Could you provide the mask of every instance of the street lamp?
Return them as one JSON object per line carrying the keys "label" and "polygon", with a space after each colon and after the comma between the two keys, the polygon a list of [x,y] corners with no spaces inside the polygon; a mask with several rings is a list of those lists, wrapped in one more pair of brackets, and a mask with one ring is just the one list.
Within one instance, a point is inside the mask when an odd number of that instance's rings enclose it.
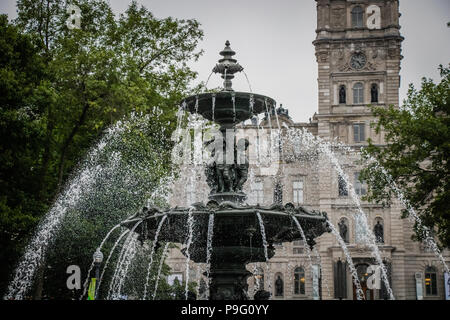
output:
{"label": "street lamp", "polygon": [[97,249],[93,255],[93,258],[95,269],[96,286],[95,291],[95,299],[97,296],[97,285],[99,280],[100,274],[100,266],[103,260],[103,255],[99,248],[97,248]]}

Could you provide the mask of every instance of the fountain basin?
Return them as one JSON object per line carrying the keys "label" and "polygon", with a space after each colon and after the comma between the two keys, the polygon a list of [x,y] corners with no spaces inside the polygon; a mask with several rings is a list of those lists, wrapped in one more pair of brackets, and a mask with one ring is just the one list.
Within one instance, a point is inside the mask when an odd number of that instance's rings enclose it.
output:
{"label": "fountain basin", "polygon": [[[166,217],[157,238],[157,242],[167,242],[186,243],[188,236],[188,221],[189,211],[193,218],[192,233],[192,242],[188,249],[190,259],[197,263],[207,263],[207,255],[208,222],[210,214],[214,214],[214,221],[211,262],[212,265],[219,265],[229,261],[240,264],[244,264],[252,262],[266,262],[265,250],[267,250],[267,258],[272,258],[275,252],[274,244],[304,239],[293,221],[293,216],[298,220],[304,230],[306,241],[311,248],[315,243],[314,239],[329,231],[327,223],[327,214],[316,211],[310,211],[303,207],[290,204],[284,206],[274,205],[268,207],[244,205],[228,202],[219,203],[210,200],[207,205],[200,203],[193,204],[192,208],[182,208],[178,207],[165,211],[155,208],[122,222],[122,226],[132,229],[137,222],[142,221],[134,231],[139,234],[139,240],[154,240],[159,225],[164,216]],[[268,248],[265,249],[257,213],[261,215],[264,226]],[[186,248],[182,252],[187,255]]]}

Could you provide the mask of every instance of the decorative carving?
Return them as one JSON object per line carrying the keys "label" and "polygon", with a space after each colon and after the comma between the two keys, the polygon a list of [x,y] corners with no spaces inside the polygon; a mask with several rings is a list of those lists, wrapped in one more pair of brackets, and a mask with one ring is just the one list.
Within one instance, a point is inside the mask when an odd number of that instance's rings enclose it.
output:
{"label": "decorative carving", "polygon": [[332,9],[331,18],[331,23],[333,27],[340,28],[344,28],[345,26],[345,8],[334,8]]}

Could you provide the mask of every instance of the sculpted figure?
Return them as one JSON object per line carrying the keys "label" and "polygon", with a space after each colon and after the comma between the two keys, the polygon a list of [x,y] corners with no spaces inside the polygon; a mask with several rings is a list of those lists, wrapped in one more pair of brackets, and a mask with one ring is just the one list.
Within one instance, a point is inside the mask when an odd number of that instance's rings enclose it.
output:
{"label": "sculpted figure", "polygon": [[218,181],[216,171],[216,162],[214,144],[215,139],[213,138],[212,140],[205,142],[205,148],[210,149],[211,151],[211,157],[207,160],[206,165],[205,171],[206,181],[210,189],[211,194],[212,193],[216,193],[218,189]]}
{"label": "sculpted figure", "polygon": [[384,238],[383,225],[379,222],[381,221],[377,221],[377,223],[374,228],[374,232],[376,240],[376,242],[380,243],[384,243]]}
{"label": "sculpted figure", "polygon": [[248,178],[249,160],[246,154],[250,143],[249,143],[248,139],[241,139],[238,141],[237,148],[236,162],[235,169],[236,173],[235,184],[235,192],[241,192],[244,184]]}
{"label": "sculpted figure", "polygon": [[344,242],[348,243],[348,239],[347,235],[348,229],[346,225],[344,220],[343,219],[339,222],[338,227],[339,225],[339,233],[342,238],[344,241]]}
{"label": "sculpted figure", "polygon": [[282,280],[280,275],[278,275],[278,277],[276,281],[275,282],[276,294],[274,295],[279,296],[283,296],[283,280]]}

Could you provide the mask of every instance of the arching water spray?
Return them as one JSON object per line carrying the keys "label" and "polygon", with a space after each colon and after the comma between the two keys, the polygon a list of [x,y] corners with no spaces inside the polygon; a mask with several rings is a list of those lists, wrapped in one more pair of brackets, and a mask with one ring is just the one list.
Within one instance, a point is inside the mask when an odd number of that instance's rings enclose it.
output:
{"label": "arching water spray", "polygon": [[155,287],[152,295],[152,299],[155,300],[158,287],[161,275],[163,265],[169,248],[170,243],[168,241],[165,245],[161,255],[160,263],[159,264],[157,276],[155,282]]}
{"label": "arching water spray", "polygon": [[150,279],[151,269],[153,263],[153,259],[159,235],[161,231],[163,225],[167,218],[167,215],[164,215],[161,219],[158,225],[152,245],[150,255],[150,260],[147,268],[146,279],[144,288],[144,292],[142,300],[146,299],[149,282]]}

